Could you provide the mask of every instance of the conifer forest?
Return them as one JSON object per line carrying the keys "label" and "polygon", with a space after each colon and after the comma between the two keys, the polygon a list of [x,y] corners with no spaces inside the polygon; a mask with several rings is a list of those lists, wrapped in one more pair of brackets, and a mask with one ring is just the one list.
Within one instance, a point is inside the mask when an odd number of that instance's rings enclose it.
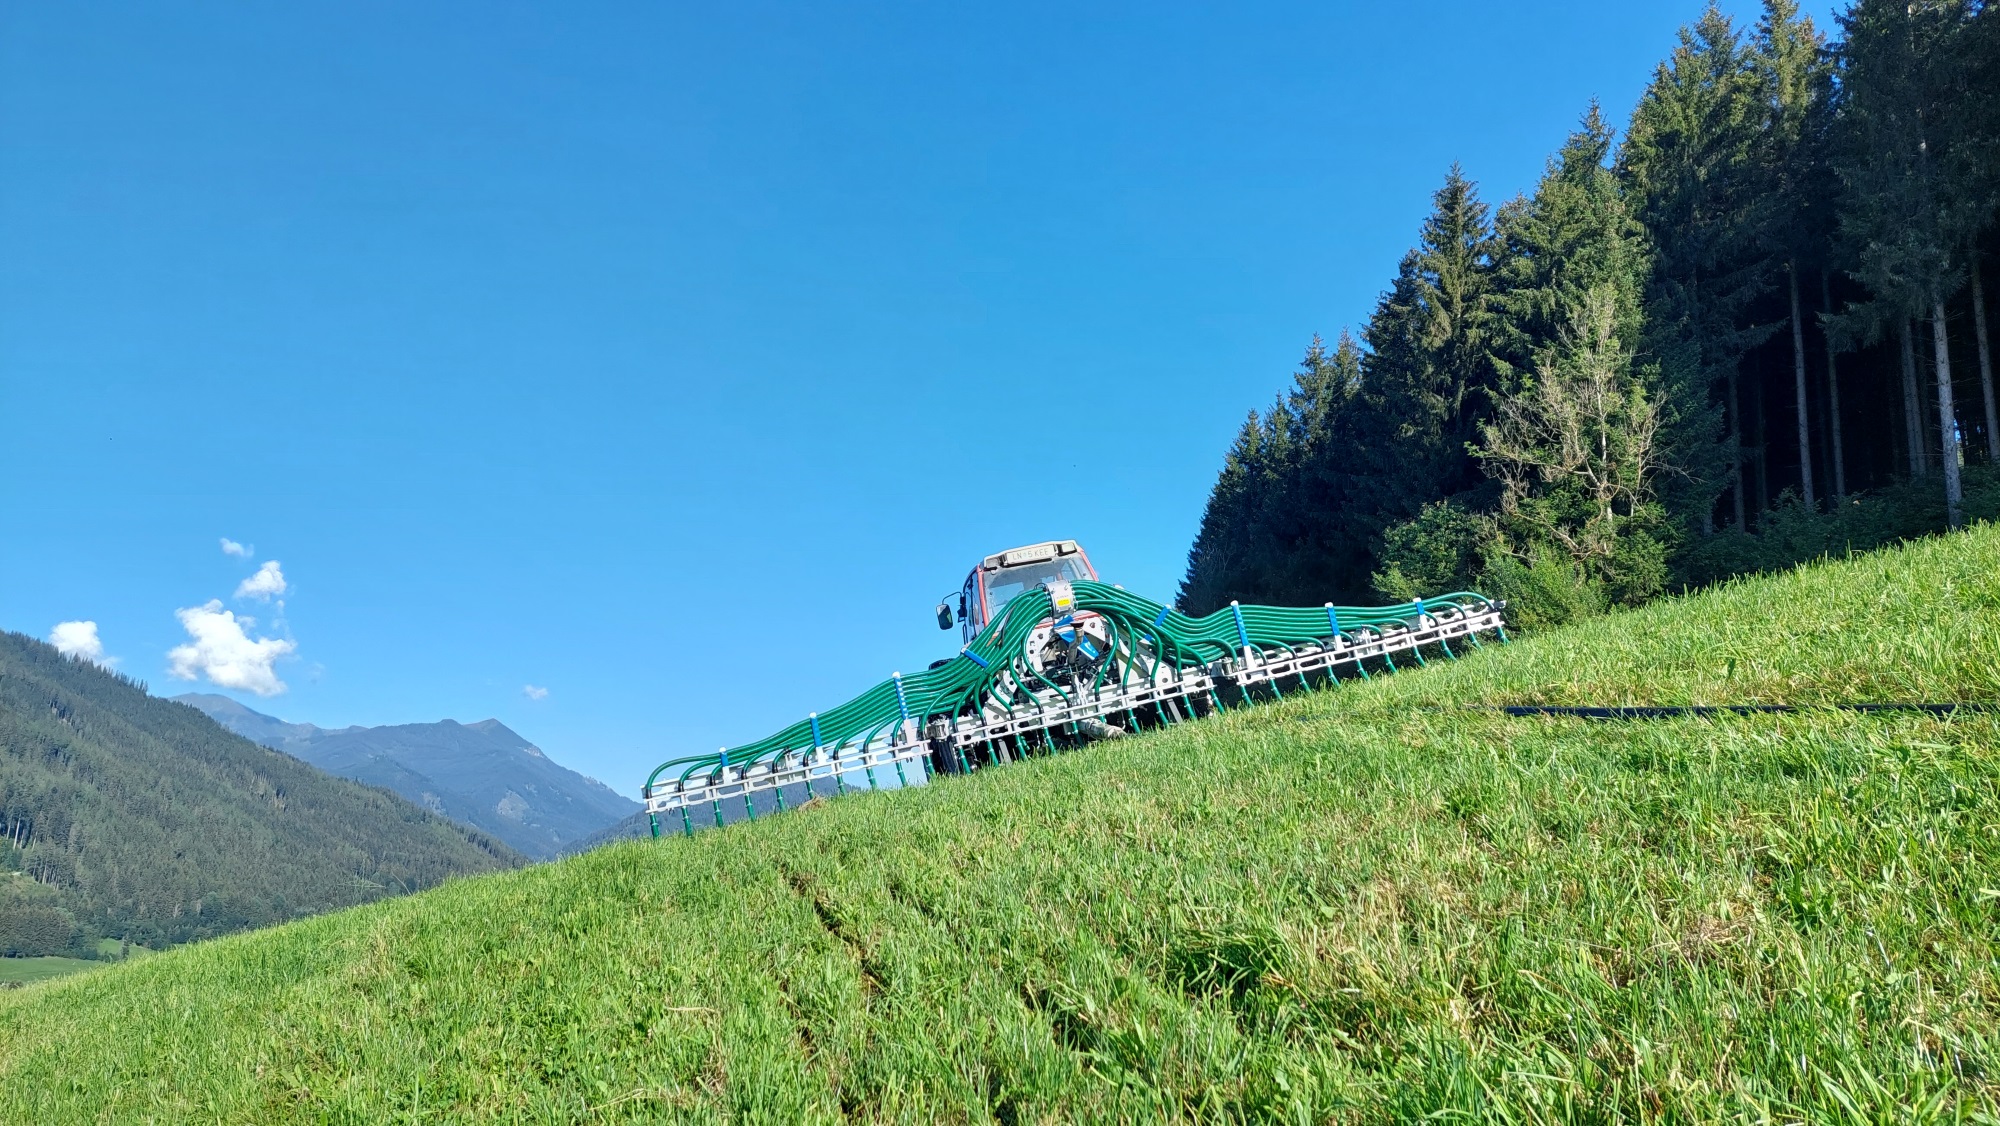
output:
{"label": "conifer forest", "polygon": [[1822,29],[1789,0],[1769,0],[1751,27],[1709,9],[1660,64],[1622,131],[1592,104],[1527,195],[1493,204],[1463,168],[1447,171],[1416,239],[1360,330],[1312,340],[1289,387],[1241,427],[1212,490],[1179,596],[1181,609],[1200,614],[1234,599],[1285,605],[1367,601],[1470,588],[1509,599],[1513,621],[1548,626],[1730,576],[1866,548],[2000,514],[2000,422],[1993,371],[1991,295],[2000,249],[2000,10],[1973,0],[1861,0]]}

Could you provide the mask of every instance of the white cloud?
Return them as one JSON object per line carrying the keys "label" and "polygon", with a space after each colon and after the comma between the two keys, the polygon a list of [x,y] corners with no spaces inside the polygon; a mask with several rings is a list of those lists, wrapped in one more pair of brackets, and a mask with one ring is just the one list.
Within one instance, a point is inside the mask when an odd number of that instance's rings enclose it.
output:
{"label": "white cloud", "polygon": [[254,554],[254,546],[247,546],[223,536],[220,541],[222,552],[226,555],[239,558],[248,558]]}
{"label": "white cloud", "polygon": [[108,667],[116,664],[117,658],[105,658],[103,644],[99,636],[97,622],[85,620],[60,622],[50,631],[49,642],[62,654],[96,663]]}
{"label": "white cloud", "polygon": [[549,690],[545,687],[529,684],[523,686],[522,693],[530,700],[539,701],[548,698]]}
{"label": "white cloud", "polygon": [[270,560],[261,565],[257,572],[241,582],[233,596],[238,599],[248,598],[263,601],[288,593],[288,585],[277,560]]}
{"label": "white cloud", "polygon": [[192,681],[204,675],[218,687],[246,690],[260,696],[272,696],[284,692],[288,686],[274,672],[275,661],[296,651],[296,642],[286,639],[250,638],[244,628],[254,625],[254,618],[238,618],[218,600],[212,600],[201,607],[181,609],[175,612],[192,641],[168,651],[171,676]]}

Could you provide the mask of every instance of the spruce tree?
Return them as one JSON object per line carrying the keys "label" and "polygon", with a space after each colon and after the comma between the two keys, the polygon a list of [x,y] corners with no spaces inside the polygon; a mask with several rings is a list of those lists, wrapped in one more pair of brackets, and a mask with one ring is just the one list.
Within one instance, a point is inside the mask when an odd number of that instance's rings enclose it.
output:
{"label": "spruce tree", "polygon": [[[1846,39],[1830,51],[1793,0],[1769,0],[1747,37],[1711,5],[1652,76],[1611,171],[1612,131],[1594,107],[1549,164],[1533,193],[1490,212],[1455,166],[1357,342],[1312,343],[1289,389],[1241,430],[1212,494],[1182,593],[1184,608],[1209,610],[1233,597],[1293,603],[1365,599],[1371,586],[1397,596],[1470,577],[1545,599],[1544,622],[1658,589],[1664,549],[1678,545],[1681,577],[1695,581],[1786,561],[1816,518],[1802,512],[1764,523],[1770,491],[1785,484],[1763,441],[1768,404],[1772,429],[1795,428],[1805,499],[1844,498],[1903,461],[1920,477],[1936,456],[1957,521],[1959,434],[1983,433],[1987,460],[2000,461],[2000,405],[1994,402],[1978,251],[1999,252],[2000,5],[1969,0],[1862,0],[1840,20]],[[1975,346],[1984,411],[1958,418],[1951,361]],[[1826,355],[1823,391],[1810,383],[1807,322],[1816,314]],[[1739,529],[1783,534],[1708,539],[1722,509]],[[1762,368],[1789,355],[1789,378],[1764,393]],[[1974,313],[1964,334],[1947,331],[1964,292]],[[1900,373],[1906,429],[1892,424]],[[1785,329],[1790,352],[1761,346]]]}
{"label": "spruce tree", "polygon": [[1339,573],[1366,567],[1367,559],[1340,551],[1340,543],[1353,540],[1342,518],[1353,510],[1343,486],[1353,476],[1344,466],[1327,473],[1329,457],[1351,445],[1344,414],[1358,387],[1360,355],[1346,332],[1331,352],[1317,335],[1308,346],[1290,389],[1261,414],[1251,411],[1228,454],[1204,514],[1176,604],[1189,613],[1206,613],[1234,599],[1263,602],[1323,601],[1353,591],[1352,579]]}
{"label": "spruce tree", "polygon": [[1806,340],[1800,274],[1825,239],[1829,177],[1816,127],[1825,119],[1820,110],[1831,93],[1831,69],[1825,58],[1822,38],[1794,0],[1766,0],[1749,55],[1764,116],[1759,124],[1758,176],[1761,189],[1761,240],[1782,270],[1788,298],[1797,438],[1799,444],[1802,497],[1809,508],[1816,505],[1807,381]]}
{"label": "spruce tree", "polygon": [[1637,340],[1641,324],[1639,290],[1646,259],[1643,230],[1626,207],[1621,185],[1605,164],[1613,145],[1613,132],[1594,101],[1579,126],[1549,163],[1533,197],[1511,201],[1499,210],[1495,225],[1497,243],[1490,352],[1501,391],[1510,395],[1528,383],[1536,370],[1560,344],[1586,294],[1602,289],[1612,293],[1617,335],[1624,340]]}
{"label": "spruce tree", "polygon": [[1852,249],[1853,271],[1877,298],[1871,317],[1901,325],[1913,316],[1930,320],[1937,403],[1938,439],[1949,523],[1955,528],[1961,520],[1960,456],[1945,307],[1963,280],[1967,256],[1981,224],[1988,187],[1982,185],[1983,153],[1977,141],[1979,104],[1961,88],[1974,39],[1969,29],[1976,10],[1967,0],[1862,0],[1840,18],[1846,38],[1839,52],[1842,144],[1836,166],[1847,188],[1840,223],[1842,236]]}
{"label": "spruce tree", "polygon": [[1651,484],[1660,469],[1657,453],[1658,416],[1628,345],[1616,336],[1619,294],[1605,284],[1586,292],[1569,311],[1571,320],[1553,347],[1542,350],[1532,384],[1503,404],[1495,421],[1483,428],[1481,454],[1489,470],[1503,482],[1502,525],[1524,546],[1553,545],[1567,555],[1575,567],[1616,601],[1632,605],[1656,595],[1665,583],[1664,546],[1657,533],[1660,515]]}
{"label": "spruce tree", "polygon": [[1300,374],[1314,370],[1316,391],[1294,410],[1304,434],[1295,458],[1296,472],[1288,487],[1289,502],[1300,524],[1296,542],[1279,583],[1289,602],[1305,605],[1330,600],[1346,603],[1363,600],[1373,559],[1371,536],[1377,528],[1364,505],[1370,426],[1362,416],[1363,351],[1353,335],[1344,329],[1331,352],[1309,352]]}
{"label": "spruce tree", "polygon": [[1755,162],[1762,111],[1759,89],[1740,36],[1725,17],[1711,7],[1697,24],[1681,29],[1675,51],[1659,68],[1636,108],[1617,166],[1632,209],[1650,236],[1651,268],[1646,279],[1644,352],[1659,365],[1660,455],[1673,469],[1665,478],[1665,502],[1683,525],[1704,532],[1712,530],[1715,502],[1725,490],[1730,493],[1734,527],[1745,530],[1748,518],[1743,470],[1741,367],[1744,354],[1770,336],[1771,327],[1748,324],[1746,311],[1767,285],[1765,263],[1753,246],[1761,208]]}
{"label": "spruce tree", "polygon": [[1418,245],[1403,258],[1397,275],[1367,325],[1360,410],[1367,428],[1360,445],[1368,453],[1366,502],[1373,510],[1374,534],[1417,515],[1430,501],[1455,496],[1482,485],[1482,476],[1467,450],[1483,421],[1491,418],[1499,388],[1490,353],[1492,255],[1496,249],[1486,205],[1478,197],[1476,186],[1454,165],[1432,198],[1433,207],[1421,230]]}
{"label": "spruce tree", "polygon": [[1240,579],[1248,536],[1248,510],[1253,501],[1253,481],[1260,472],[1262,425],[1257,413],[1252,410],[1240,430],[1225,459],[1206,506],[1195,541],[1190,550],[1187,574],[1180,586],[1176,604],[1186,613],[1203,613],[1228,600],[1226,592]]}
{"label": "spruce tree", "polygon": [[1344,331],[1331,351],[1316,334],[1302,359],[1284,403],[1291,432],[1284,475],[1270,520],[1273,534],[1271,558],[1259,578],[1259,595],[1269,600],[1293,603],[1346,599],[1353,592],[1352,572],[1366,557],[1356,558],[1349,522],[1352,515],[1353,437],[1349,415],[1359,384],[1359,350],[1350,334]]}
{"label": "spruce tree", "polygon": [[1509,394],[1492,423],[1482,426],[1479,454],[1487,470],[1503,483],[1502,524],[1511,551],[1525,564],[1543,547],[1559,548],[1587,581],[1630,603],[1651,595],[1663,586],[1665,540],[1651,486],[1659,463],[1659,413],[1654,404],[1661,370],[1634,354],[1645,327],[1639,294],[1649,266],[1643,231],[1629,213],[1619,180],[1606,166],[1613,138],[1594,103],[1544,174],[1533,196],[1504,207],[1495,226],[1503,245],[1497,266],[1493,341]]}

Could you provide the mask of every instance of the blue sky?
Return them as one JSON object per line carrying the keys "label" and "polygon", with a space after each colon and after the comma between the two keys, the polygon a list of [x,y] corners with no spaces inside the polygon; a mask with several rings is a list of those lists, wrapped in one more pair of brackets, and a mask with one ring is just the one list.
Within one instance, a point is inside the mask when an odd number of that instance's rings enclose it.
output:
{"label": "blue sky", "polygon": [[631,794],[660,759],[745,741],[951,651],[929,609],[983,553],[1051,537],[1081,539],[1107,578],[1162,599],[1172,594],[1222,452],[1247,411],[1272,399],[1311,337],[1362,323],[1453,160],[1496,202],[1526,189],[1593,96],[1620,122],[1697,3],[1492,5],[1098,6],[489,4],[5,5],[0,24],[0,626],[46,638],[60,621],[93,621],[107,657],[163,695],[236,682],[232,695],[279,717],[334,726],[498,717],[563,761]]}

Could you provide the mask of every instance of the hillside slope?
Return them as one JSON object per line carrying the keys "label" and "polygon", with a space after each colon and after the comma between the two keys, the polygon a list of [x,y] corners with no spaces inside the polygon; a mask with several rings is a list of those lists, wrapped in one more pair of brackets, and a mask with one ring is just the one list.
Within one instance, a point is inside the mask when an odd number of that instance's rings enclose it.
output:
{"label": "hillside slope", "polygon": [[1465,701],[1829,701],[1853,697],[2000,700],[2000,530],[1974,532],[1728,588],[1418,670],[919,789],[857,796],[695,837],[633,843],[30,988],[0,999],[0,1108],[33,1121],[644,1121],[740,1117],[771,1121],[1404,1120],[1429,1115],[1497,1120],[1899,1120],[1994,1115],[2000,1062],[2000,717],[1835,712],[1623,723],[1509,718]]}
{"label": "hillside slope", "polygon": [[567,843],[562,851],[566,855],[578,854],[618,841],[648,838],[651,834],[650,820],[642,805],[639,811],[589,836]]}
{"label": "hillside slope", "polygon": [[22,874],[0,888],[0,920],[129,940],[153,946],[217,935],[436,885],[451,876],[497,871],[518,864],[521,858],[499,842],[466,831],[387,793],[340,779],[226,732],[194,709],[150,696],[136,684],[23,635],[0,632],[0,828],[6,831],[0,859]]}
{"label": "hillside slope", "polygon": [[528,856],[545,860],[637,813],[640,804],[593,779],[551,761],[544,752],[494,718],[463,725],[451,719],[435,723],[332,729],[284,721],[259,713],[230,698],[212,694],[185,694],[174,699],[199,709],[232,731],[339,775],[389,789],[435,812],[493,835]]}

